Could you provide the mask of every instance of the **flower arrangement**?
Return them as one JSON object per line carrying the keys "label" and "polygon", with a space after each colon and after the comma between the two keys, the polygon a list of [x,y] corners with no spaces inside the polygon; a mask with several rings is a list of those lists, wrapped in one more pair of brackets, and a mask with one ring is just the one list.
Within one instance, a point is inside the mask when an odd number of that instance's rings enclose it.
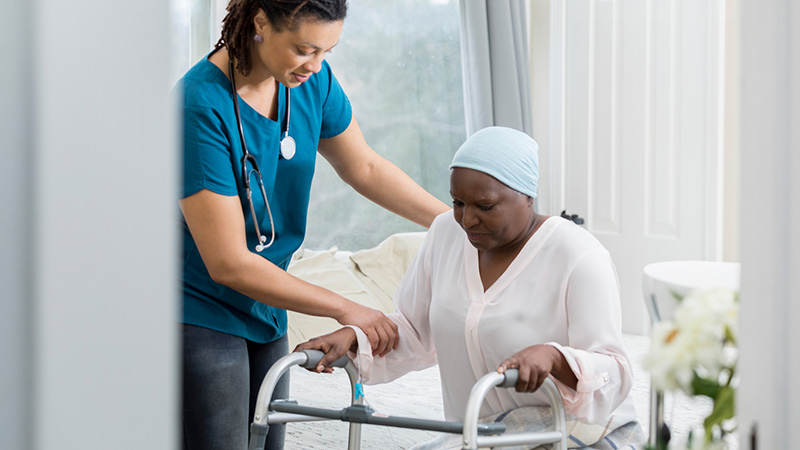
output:
{"label": "flower arrangement", "polygon": [[[663,392],[681,391],[690,396],[707,396],[713,401],[712,411],[704,420],[700,438],[694,433],[700,429],[690,431],[686,448],[709,450],[726,448],[725,439],[734,429],[736,366],[738,354],[736,346],[738,336],[737,329],[739,306],[737,293],[730,290],[717,289],[695,291],[684,297],[676,296],[679,303],[672,320],[660,322],[654,326],[651,341],[651,349],[644,361],[644,366],[651,372],[652,388]],[[658,445],[648,450],[667,450],[668,438],[659,440]]]}

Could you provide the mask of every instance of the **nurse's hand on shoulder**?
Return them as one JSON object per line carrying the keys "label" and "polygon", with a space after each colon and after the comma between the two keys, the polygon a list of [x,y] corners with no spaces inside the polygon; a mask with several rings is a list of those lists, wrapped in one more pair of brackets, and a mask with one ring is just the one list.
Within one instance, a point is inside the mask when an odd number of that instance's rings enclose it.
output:
{"label": "nurse's hand on shoulder", "polygon": [[564,356],[557,348],[550,345],[534,345],[521,350],[499,364],[497,372],[502,373],[509,369],[518,369],[519,373],[516,392],[534,392],[542,385],[547,377],[552,374],[557,379],[573,389],[577,388],[577,378],[569,366]]}
{"label": "nurse's hand on shoulder", "polygon": [[352,302],[348,306],[348,307],[340,317],[334,317],[341,325],[354,325],[360,328],[366,335],[373,350],[372,355],[383,356],[392,350],[397,348],[399,341],[397,325],[384,314],[377,310]]}

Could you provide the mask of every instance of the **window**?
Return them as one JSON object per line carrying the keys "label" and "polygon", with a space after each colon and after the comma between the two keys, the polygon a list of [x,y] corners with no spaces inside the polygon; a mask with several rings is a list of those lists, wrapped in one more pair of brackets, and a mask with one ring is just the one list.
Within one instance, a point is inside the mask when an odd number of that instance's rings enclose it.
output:
{"label": "window", "polygon": [[227,0],[171,0],[172,20],[174,29],[172,42],[173,50],[173,72],[175,81],[179,79],[197,62],[207,55],[213,48],[220,36],[221,24],[226,12]]}
{"label": "window", "polygon": [[[466,137],[462,87],[458,0],[350,0],[348,12],[339,44],[327,59],[352,102],[354,114],[368,143],[380,154],[400,167],[424,188],[446,203],[450,204],[448,167],[454,153]],[[421,231],[420,227],[383,209],[362,197],[340,180],[328,163],[320,156],[312,187],[307,236],[303,246],[312,249],[325,249],[335,246],[343,250],[356,250],[374,246],[394,232]]]}

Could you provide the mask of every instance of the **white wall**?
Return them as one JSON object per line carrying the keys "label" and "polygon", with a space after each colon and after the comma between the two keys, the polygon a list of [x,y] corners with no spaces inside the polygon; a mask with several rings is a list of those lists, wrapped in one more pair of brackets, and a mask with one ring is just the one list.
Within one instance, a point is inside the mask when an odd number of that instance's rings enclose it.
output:
{"label": "white wall", "polygon": [[[796,0],[741,0],[740,62],[742,199],[741,206],[742,253],[740,371],[741,387],[737,405],[742,450],[795,448],[797,439],[795,433],[800,427],[800,337],[800,239],[797,234],[800,229],[800,98],[800,6]],[[751,447],[751,438],[755,429],[757,447]]]}
{"label": "white wall", "polygon": [[177,315],[178,311],[177,260],[177,163],[170,72],[170,2],[148,0],[133,2],[35,0],[28,2],[1,0],[0,33],[6,46],[0,73],[0,120],[2,218],[0,222],[0,285],[4,286],[0,319],[0,449],[165,449],[177,447]]}

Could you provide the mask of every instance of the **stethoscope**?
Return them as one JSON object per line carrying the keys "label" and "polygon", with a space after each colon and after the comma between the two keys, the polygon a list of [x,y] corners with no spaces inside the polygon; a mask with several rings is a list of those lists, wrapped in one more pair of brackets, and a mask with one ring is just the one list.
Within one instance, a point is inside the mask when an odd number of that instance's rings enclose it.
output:
{"label": "stethoscope", "polygon": [[[248,150],[245,141],[238,102],[238,96],[235,83],[233,62],[229,59],[229,75],[237,124],[243,153],[241,161],[243,182],[259,243],[255,247],[256,252],[260,252],[272,245],[275,240],[275,229],[270,207],[256,159]],[[267,237],[261,234],[259,223],[252,200],[252,192],[250,182],[250,177],[254,173],[267,209],[271,230],[271,240],[267,243]],[[284,159],[289,160],[296,154],[296,144],[294,140],[289,134],[290,106],[290,89],[286,87],[286,118],[284,127],[281,133],[280,154]],[[249,160],[253,168],[248,173],[247,166]]]}

